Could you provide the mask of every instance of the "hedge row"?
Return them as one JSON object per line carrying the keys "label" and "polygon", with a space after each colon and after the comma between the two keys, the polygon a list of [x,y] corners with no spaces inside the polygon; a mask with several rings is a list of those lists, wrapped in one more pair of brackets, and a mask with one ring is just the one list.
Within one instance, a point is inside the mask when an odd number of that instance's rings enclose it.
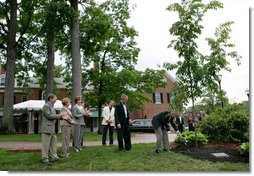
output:
{"label": "hedge row", "polygon": [[223,109],[218,109],[205,118],[198,124],[199,130],[199,131],[207,136],[208,136],[209,141],[214,141],[235,142],[241,142],[246,141],[246,132],[248,132],[249,128],[249,112],[247,108],[246,110],[246,105],[240,104],[235,104],[227,106]]}

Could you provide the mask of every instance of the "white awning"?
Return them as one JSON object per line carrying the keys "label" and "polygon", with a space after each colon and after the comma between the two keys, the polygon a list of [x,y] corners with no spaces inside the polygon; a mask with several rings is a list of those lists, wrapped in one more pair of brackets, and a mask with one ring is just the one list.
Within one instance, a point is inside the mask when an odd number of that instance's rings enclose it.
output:
{"label": "white awning", "polygon": [[[34,110],[42,110],[43,106],[44,106],[45,102],[44,100],[27,100],[29,101],[22,102],[14,105],[13,108],[15,110],[29,110],[27,111]],[[54,108],[58,110],[60,110],[63,106],[61,101],[59,100],[57,100],[54,105]]]}

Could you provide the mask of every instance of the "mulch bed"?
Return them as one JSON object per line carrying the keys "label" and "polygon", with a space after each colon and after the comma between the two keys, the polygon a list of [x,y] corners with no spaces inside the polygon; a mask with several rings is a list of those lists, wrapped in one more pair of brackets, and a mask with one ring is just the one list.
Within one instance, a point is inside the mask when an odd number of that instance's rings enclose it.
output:
{"label": "mulch bed", "polygon": [[[197,149],[194,147],[187,146],[183,145],[177,145],[173,146],[172,151],[186,155],[187,155],[193,158],[202,160],[206,160],[214,162],[221,162],[248,163],[249,161],[249,157],[247,156],[241,156],[240,153],[240,144],[224,143],[209,143]],[[212,154],[213,153],[224,153],[228,155],[230,156],[228,157],[222,157],[218,158],[210,154]]]}

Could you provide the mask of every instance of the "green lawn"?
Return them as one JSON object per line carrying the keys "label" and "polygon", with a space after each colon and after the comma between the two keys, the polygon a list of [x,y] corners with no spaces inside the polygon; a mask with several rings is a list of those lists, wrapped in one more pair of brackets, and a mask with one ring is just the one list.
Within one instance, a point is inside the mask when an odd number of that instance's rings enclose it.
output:
{"label": "green lawn", "polygon": [[[10,135],[0,135],[0,141],[14,141],[31,142],[41,142],[41,134],[12,134]],[[85,133],[84,138],[85,141],[100,141],[102,140],[102,136],[101,134],[93,133]],[[57,134],[57,140],[60,141],[61,141],[62,138],[61,134]],[[117,138],[116,131],[114,134],[114,139],[116,140]],[[132,137],[136,134],[132,133]],[[109,139],[107,135],[107,140]]]}
{"label": "green lawn", "polygon": [[[8,152],[4,149],[0,149],[0,170],[11,171],[164,171],[173,172],[177,171],[181,172],[192,171],[242,171],[249,172],[249,164],[243,163],[213,162],[197,160],[181,154],[173,153],[166,153],[156,154],[154,151],[155,144],[134,144],[131,152],[119,152],[116,145],[112,146],[99,146],[87,147],[77,154],[71,148],[71,154],[69,158],[62,159],[49,165],[41,163],[41,153],[12,153]],[[59,147],[58,151],[60,154],[61,150]]]}

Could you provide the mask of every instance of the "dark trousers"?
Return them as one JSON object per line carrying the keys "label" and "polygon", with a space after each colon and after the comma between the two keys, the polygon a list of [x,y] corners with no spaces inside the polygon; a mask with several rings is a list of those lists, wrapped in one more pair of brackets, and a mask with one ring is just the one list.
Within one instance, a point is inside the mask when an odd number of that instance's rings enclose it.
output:
{"label": "dark trousers", "polygon": [[178,126],[178,130],[180,131],[181,134],[183,131],[183,124],[179,124]]}
{"label": "dark trousers", "polygon": [[110,126],[110,124],[106,125],[102,125],[103,132],[102,139],[102,144],[105,145],[106,143],[106,138],[108,129],[109,131],[109,137],[110,141],[109,144],[112,145],[113,143],[113,138],[114,126]]}
{"label": "dark trousers", "polygon": [[118,146],[119,150],[123,150],[124,148],[123,144],[123,140],[124,140],[125,146],[125,150],[131,150],[131,137],[129,125],[124,124],[123,126],[122,124],[120,129],[117,128],[117,134],[118,142]]}
{"label": "dark trousers", "polygon": [[193,124],[189,124],[189,131],[194,131],[195,129]]}

